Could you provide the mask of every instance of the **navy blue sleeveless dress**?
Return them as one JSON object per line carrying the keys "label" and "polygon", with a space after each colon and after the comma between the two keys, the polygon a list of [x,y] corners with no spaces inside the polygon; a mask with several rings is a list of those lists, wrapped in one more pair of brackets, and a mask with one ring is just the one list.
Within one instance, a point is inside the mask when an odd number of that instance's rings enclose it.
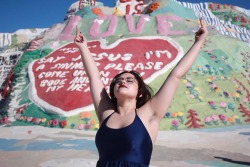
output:
{"label": "navy blue sleeveless dress", "polygon": [[99,159],[97,163],[96,167],[148,167],[150,162],[153,147],[151,138],[149,134],[136,112],[135,118],[132,124],[128,125],[127,127],[116,129],[109,128],[106,124],[112,114],[107,117],[103,122],[100,127],[96,135],[96,139],[95,140],[96,144],[99,154]]}

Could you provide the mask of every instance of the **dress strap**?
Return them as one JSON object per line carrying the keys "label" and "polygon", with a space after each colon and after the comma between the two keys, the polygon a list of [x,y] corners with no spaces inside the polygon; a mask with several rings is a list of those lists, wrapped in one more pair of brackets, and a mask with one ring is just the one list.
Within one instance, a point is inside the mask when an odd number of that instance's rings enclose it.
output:
{"label": "dress strap", "polygon": [[101,125],[106,124],[106,123],[109,119],[115,112],[116,111],[113,112],[106,118],[104,120],[101,124]]}

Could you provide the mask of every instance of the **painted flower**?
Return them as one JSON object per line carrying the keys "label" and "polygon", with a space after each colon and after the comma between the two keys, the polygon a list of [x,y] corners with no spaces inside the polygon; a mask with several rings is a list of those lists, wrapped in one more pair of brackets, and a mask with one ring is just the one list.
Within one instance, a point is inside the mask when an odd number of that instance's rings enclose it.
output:
{"label": "painted flower", "polygon": [[177,116],[181,124],[185,123],[184,122],[183,116],[183,112],[179,112],[181,111],[177,112]]}
{"label": "painted flower", "polygon": [[234,115],[233,118],[234,119],[236,124],[242,124],[242,123],[238,116],[236,115]]}
{"label": "painted flower", "polygon": [[236,90],[236,91],[239,95],[243,95],[242,94],[241,90]]}
{"label": "painted flower", "polygon": [[0,124],[10,124],[10,122],[7,116],[4,116],[4,118],[3,116],[1,120],[0,118]]}
{"label": "painted flower", "polygon": [[207,70],[207,68],[206,67],[202,67],[202,70],[205,74]]}
{"label": "painted flower", "polygon": [[46,124],[48,126],[52,125],[53,120],[49,120]]}
{"label": "painted flower", "polygon": [[183,116],[183,112],[179,112],[181,111],[177,112],[177,116],[179,117]]}
{"label": "painted flower", "polygon": [[34,123],[36,123],[37,119],[38,118],[32,118],[31,122]]}
{"label": "painted flower", "polygon": [[226,113],[226,109],[227,103],[223,102],[220,102],[219,105]]}
{"label": "painted flower", "polygon": [[36,124],[40,124],[42,119],[41,118],[37,118],[35,122]]}
{"label": "painted flower", "polygon": [[81,112],[80,115],[81,120],[82,119],[87,118],[91,118],[92,114],[89,112]]}
{"label": "painted flower", "polygon": [[93,115],[89,112],[81,112],[80,114],[80,118],[85,121],[85,124],[88,124],[88,122],[92,116]]}
{"label": "painted flower", "polygon": [[177,117],[177,112],[171,112],[171,117],[173,118]]}
{"label": "painted flower", "polygon": [[219,117],[217,115],[213,114],[212,113],[211,118],[212,120],[215,125],[219,125]]}
{"label": "painted flower", "polygon": [[199,72],[200,66],[199,65],[195,65],[195,66],[198,70]]}
{"label": "painted flower", "polygon": [[73,123],[70,125],[71,129],[74,129],[76,125]]}
{"label": "painted flower", "polygon": [[82,124],[80,124],[76,127],[80,130],[82,130],[84,127],[84,125]]}
{"label": "painted flower", "polygon": [[192,94],[190,94],[190,98],[194,99],[196,97]]}
{"label": "painted flower", "polygon": [[21,116],[23,117],[23,121],[26,121],[27,120],[27,116]]}
{"label": "painted flower", "polygon": [[22,116],[18,119],[21,121],[25,121],[24,118],[24,116]]}
{"label": "painted flower", "polygon": [[27,117],[27,122],[31,122],[33,118],[34,117]]}
{"label": "painted flower", "polygon": [[58,125],[59,124],[59,120],[58,119],[54,119],[52,122],[52,126],[54,127]]}
{"label": "painted flower", "polygon": [[177,126],[178,126],[178,121],[174,120],[172,121],[172,125]]}
{"label": "painted flower", "polygon": [[227,120],[228,122],[233,124],[234,122],[234,118],[230,117],[228,117]]}
{"label": "painted flower", "polygon": [[177,130],[179,125],[179,124],[177,120],[172,120],[171,124],[172,122],[172,128]]}
{"label": "painted flower", "polygon": [[197,87],[194,87],[194,90],[198,91],[199,93],[199,90],[200,92],[199,87],[195,86]]}
{"label": "painted flower", "polygon": [[206,116],[204,119],[205,124],[210,125],[211,125],[211,120],[210,116]]}
{"label": "painted flower", "polygon": [[228,108],[233,111],[234,111],[235,107],[233,103],[229,102],[228,104]]}
{"label": "painted flower", "polygon": [[168,111],[165,115],[165,117],[169,118],[171,116],[169,112]]}
{"label": "painted flower", "polygon": [[222,72],[225,70],[221,67],[217,68]]}
{"label": "painted flower", "polygon": [[235,97],[238,98],[240,97],[240,94],[239,93],[235,93]]}
{"label": "painted flower", "polygon": [[102,10],[99,8],[92,8],[91,10],[93,14],[98,15],[103,15]]}
{"label": "painted flower", "polygon": [[233,116],[234,119],[238,119],[239,117],[236,115]]}
{"label": "painted flower", "polygon": [[227,119],[225,115],[221,114],[220,113],[219,117],[221,121],[226,121]]}
{"label": "painted flower", "polygon": [[67,126],[67,121],[65,120],[63,120],[59,122],[60,127],[63,128]]}
{"label": "painted flower", "polygon": [[232,91],[230,94],[230,97],[234,99],[235,101],[235,95]]}
{"label": "painted flower", "polygon": [[234,96],[234,100],[240,101],[240,94],[239,93],[235,93]]}
{"label": "painted flower", "polygon": [[[217,78],[217,76],[212,76],[210,77],[212,80],[216,80]],[[215,70],[216,70],[216,68],[212,68]]]}
{"label": "painted flower", "polygon": [[46,118],[42,118],[41,121],[43,123],[47,122],[46,121]]}
{"label": "painted flower", "polygon": [[211,78],[207,78],[206,81],[208,82],[212,82],[212,79]]}
{"label": "painted flower", "polygon": [[223,94],[225,97],[226,98],[230,97],[229,96],[229,94],[225,91],[224,90]]}
{"label": "painted flower", "polygon": [[249,102],[248,101],[248,99],[246,98],[242,98],[242,102],[245,103]]}
{"label": "painted flower", "polygon": [[86,124],[84,127],[85,130],[89,130],[91,127],[91,125],[90,124]]}
{"label": "painted flower", "polygon": [[208,101],[208,103],[211,108],[212,109],[216,109],[215,102],[213,101]]}
{"label": "painted flower", "polygon": [[99,129],[99,126],[101,125],[97,124],[94,126],[95,130]]}
{"label": "painted flower", "polygon": [[220,93],[221,92],[219,88],[217,86],[214,90],[216,93]]}
{"label": "painted flower", "polygon": [[192,88],[193,87],[191,83],[189,82],[187,82],[186,85],[187,88]]}
{"label": "painted flower", "polygon": [[208,101],[208,104],[211,106],[215,106],[215,102],[213,101]]}
{"label": "painted flower", "polygon": [[219,117],[217,115],[213,114],[212,113],[211,118],[213,121],[218,121],[219,119]]}
{"label": "painted flower", "polygon": [[217,88],[217,85],[212,83],[210,86],[210,87],[214,89]]}
{"label": "painted flower", "polygon": [[223,124],[226,125],[227,123],[227,117],[225,115],[221,114],[220,113],[219,117]]}
{"label": "painted flower", "polygon": [[18,113],[15,115],[15,119],[18,120],[20,119],[21,115],[22,114]]}
{"label": "painted flower", "polygon": [[94,120],[90,120],[90,125],[95,125],[96,123],[96,121]]}

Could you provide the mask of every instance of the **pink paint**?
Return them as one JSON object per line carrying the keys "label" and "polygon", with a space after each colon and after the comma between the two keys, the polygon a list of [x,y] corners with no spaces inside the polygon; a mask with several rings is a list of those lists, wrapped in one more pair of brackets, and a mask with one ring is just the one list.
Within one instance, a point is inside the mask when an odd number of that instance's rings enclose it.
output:
{"label": "pink paint", "polygon": [[147,18],[149,17],[146,15],[141,15],[137,23],[136,28],[134,25],[133,16],[131,15],[125,15],[125,17],[127,25],[129,32],[136,34],[138,34],[142,33],[143,28],[146,21],[146,17]]}
{"label": "pink paint", "polygon": [[159,34],[164,35],[179,35],[186,34],[186,32],[182,30],[169,30],[171,29],[171,25],[168,21],[168,20],[173,21],[179,22],[183,21],[180,17],[174,16],[155,16],[155,17],[157,21],[157,30]]}
{"label": "pink paint", "polygon": [[[118,19],[119,18],[113,15],[102,15],[95,19],[94,21],[90,28],[89,34],[91,39],[92,38],[97,38],[108,37],[114,35],[117,28]],[[186,31],[182,30],[171,30],[171,26],[170,21],[178,22],[182,22],[183,21],[180,17],[172,16],[154,16],[157,21],[157,33],[161,35],[179,35],[186,34]],[[136,27],[134,26],[133,17],[134,16],[129,15],[125,15],[125,20],[127,24],[128,30],[130,32],[136,34],[141,34],[143,31],[144,26],[147,20],[145,19],[149,16],[145,15],[141,15],[137,23]],[[108,28],[106,32],[101,32],[99,31],[101,24],[105,21],[109,22]]]}
{"label": "pink paint", "polygon": [[[90,38],[97,38],[108,37],[114,35],[117,28],[118,21],[118,17],[113,15],[99,15],[98,18],[93,21],[93,23],[90,28],[89,32]],[[171,26],[170,22],[172,21],[176,22],[180,22],[184,21],[179,17],[175,16],[155,16],[156,21],[157,25],[156,27],[157,29],[157,33],[161,35],[179,35],[185,34],[187,33],[183,30],[171,30]],[[137,34],[141,34],[143,31],[144,26],[147,20],[145,19],[150,16],[145,15],[141,15],[135,27],[134,25],[133,16],[131,15],[125,15],[125,20],[127,24],[128,30],[131,33]],[[74,39],[74,35],[72,35],[73,30],[74,30],[77,23],[77,22],[81,21],[81,17],[79,16],[75,16],[71,17],[68,23],[64,29],[62,33],[58,38],[60,40],[72,40]],[[100,29],[101,25],[104,21],[109,22],[108,29],[104,32],[100,32]]]}
{"label": "pink paint", "polygon": [[[96,38],[112,36],[115,32],[117,26],[118,18],[116,16],[112,15],[99,15],[97,19],[96,18],[90,28],[89,34],[91,38]],[[101,22],[105,22],[103,21],[107,20],[109,21],[109,25],[107,31],[105,32],[101,32],[99,31],[101,23]]]}
{"label": "pink paint", "polygon": [[74,35],[71,34],[75,28],[77,22],[81,20],[81,17],[77,15],[78,16],[72,16],[69,21],[65,28],[64,29],[62,33],[58,38],[60,40],[72,40],[74,39]]}

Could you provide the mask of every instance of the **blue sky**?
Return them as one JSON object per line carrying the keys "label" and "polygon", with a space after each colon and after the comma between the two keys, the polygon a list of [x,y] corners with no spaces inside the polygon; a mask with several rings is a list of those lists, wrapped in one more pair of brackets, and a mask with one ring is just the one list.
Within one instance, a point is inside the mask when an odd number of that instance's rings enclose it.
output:
{"label": "blue sky", "polygon": [[[12,33],[19,29],[34,28],[49,28],[54,24],[62,22],[67,10],[71,4],[78,0],[40,0],[36,1],[28,0],[17,0],[14,2],[10,0],[0,0],[0,33],[8,33],[6,32]],[[230,4],[242,7],[246,9],[250,9],[250,4],[249,0],[184,0],[186,2],[196,2],[194,3],[203,2],[217,2],[223,4]],[[113,6],[115,1],[116,0],[99,0],[99,2],[104,2],[104,6]]]}

